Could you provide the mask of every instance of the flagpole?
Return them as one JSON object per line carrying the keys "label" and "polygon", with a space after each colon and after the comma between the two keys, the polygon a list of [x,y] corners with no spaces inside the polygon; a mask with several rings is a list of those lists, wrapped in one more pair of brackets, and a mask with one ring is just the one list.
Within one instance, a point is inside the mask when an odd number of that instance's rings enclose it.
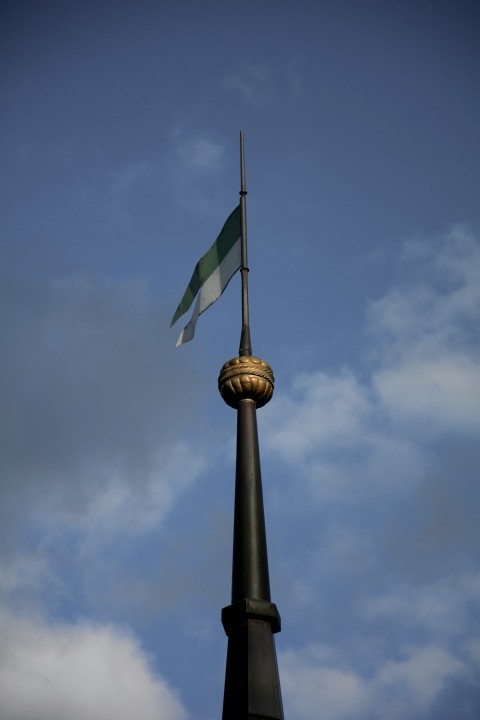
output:
{"label": "flagpole", "polygon": [[239,356],[251,356],[252,354],[249,321],[248,287],[248,271],[249,273],[247,254],[246,206],[246,194],[247,196],[245,177],[244,142],[244,133],[240,130],[240,160],[241,180],[240,199],[241,221],[241,269],[240,269],[242,281],[242,328],[239,352]]}

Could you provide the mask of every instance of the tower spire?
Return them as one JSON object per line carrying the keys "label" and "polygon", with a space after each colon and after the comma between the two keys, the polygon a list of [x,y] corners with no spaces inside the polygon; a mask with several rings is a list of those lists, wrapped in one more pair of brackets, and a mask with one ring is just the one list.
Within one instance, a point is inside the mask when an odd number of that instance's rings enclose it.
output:
{"label": "tower spire", "polygon": [[231,604],[222,610],[222,623],[228,638],[228,643],[223,710],[223,720],[284,720],[274,636],[281,628],[280,616],[275,604],[271,601],[256,412],[272,398],[274,384],[273,371],[266,362],[252,355],[249,328],[247,275],[245,185],[243,133],[240,134],[241,170],[242,266],[242,329],[239,356],[224,364],[219,377],[219,390],[225,402],[237,411],[237,444]]}

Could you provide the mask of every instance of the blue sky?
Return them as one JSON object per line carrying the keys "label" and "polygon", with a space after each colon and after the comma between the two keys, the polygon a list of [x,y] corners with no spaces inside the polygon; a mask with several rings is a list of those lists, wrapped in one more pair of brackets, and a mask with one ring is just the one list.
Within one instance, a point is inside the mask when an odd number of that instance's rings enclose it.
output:
{"label": "blue sky", "polygon": [[168,326],[196,261],[208,248],[239,198],[238,130],[246,134],[252,349],[273,367],[277,385],[272,403],[258,412],[272,591],[284,624],[277,645],[286,717],[298,720],[441,720],[478,718],[480,706],[478,471],[480,422],[479,317],[480,294],[479,9],[474,2],[244,2],[17,2],[2,4],[2,119],[3,431],[0,610],[2,633],[0,684],[4,720],[101,720],[105,717],[186,720],[220,717],[226,650],[219,610],[229,603],[236,415],[219,397],[215,384],[222,364],[237,353],[240,327],[240,282],[235,276],[222,299],[200,319],[194,342],[175,350],[179,329]]}

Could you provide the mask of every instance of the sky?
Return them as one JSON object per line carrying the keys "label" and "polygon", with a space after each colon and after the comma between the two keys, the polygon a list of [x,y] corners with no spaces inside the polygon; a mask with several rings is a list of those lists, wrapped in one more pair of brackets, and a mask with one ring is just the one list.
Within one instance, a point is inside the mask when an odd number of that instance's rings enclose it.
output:
{"label": "sky", "polygon": [[285,714],[289,720],[473,720],[480,715],[479,505],[480,423],[479,307],[480,303],[480,9],[476,2],[322,2],[257,0],[253,2],[4,0],[0,13],[2,273],[2,498],[0,514],[0,703],[2,720],[167,720],[220,718],[227,647],[219,613],[230,601],[236,418],[216,391],[219,368],[237,354],[240,335],[240,278],[235,276],[221,299],[200,318],[193,342],[175,349],[182,323],[168,327],[197,260],[209,248],[239,198],[239,130],[245,131],[252,343],[254,353],[271,364],[277,381],[273,400],[258,412],[272,597],[282,615],[282,631],[276,638]]}

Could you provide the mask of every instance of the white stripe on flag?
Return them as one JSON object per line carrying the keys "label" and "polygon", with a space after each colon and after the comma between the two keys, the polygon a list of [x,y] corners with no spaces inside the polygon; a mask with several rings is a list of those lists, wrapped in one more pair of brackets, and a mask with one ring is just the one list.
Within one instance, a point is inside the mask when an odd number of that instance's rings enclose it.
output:
{"label": "white stripe on flag", "polygon": [[196,325],[199,315],[218,299],[225,289],[230,279],[241,266],[241,243],[239,237],[235,244],[228,253],[220,264],[215,269],[207,279],[200,289],[192,316],[189,322],[181,332],[176,344],[178,346],[193,339]]}

